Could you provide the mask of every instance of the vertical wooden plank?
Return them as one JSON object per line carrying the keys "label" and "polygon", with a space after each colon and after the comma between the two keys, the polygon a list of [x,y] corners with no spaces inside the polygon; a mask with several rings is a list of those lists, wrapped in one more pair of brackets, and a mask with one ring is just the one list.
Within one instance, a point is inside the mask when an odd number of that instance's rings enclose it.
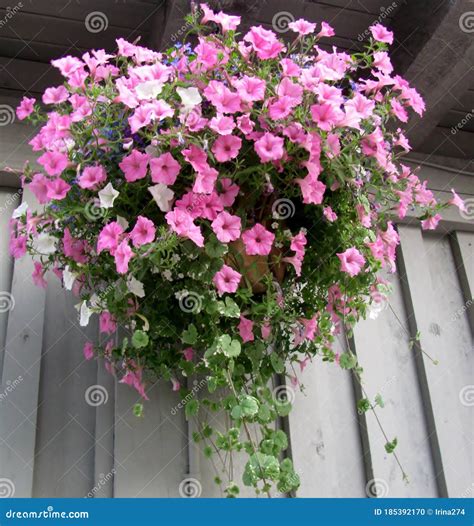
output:
{"label": "vertical wooden plank", "polygon": [[474,308],[473,304],[474,284],[474,234],[469,232],[459,232],[453,232],[450,238],[455,265],[460,284],[464,302],[463,306],[457,312],[453,314],[454,318],[461,316],[465,313],[468,317],[472,333],[474,330]]}
{"label": "vertical wooden plank", "polygon": [[3,350],[5,343],[8,318],[11,307],[10,297],[13,268],[13,262],[9,252],[9,221],[13,211],[18,206],[20,194],[14,188],[0,188],[0,230],[2,234],[0,238],[0,379],[2,370],[3,358]]}
{"label": "vertical wooden plank", "polygon": [[429,434],[424,417],[423,403],[418,386],[414,352],[410,350],[409,337],[401,288],[396,275],[383,276],[390,281],[393,287],[393,291],[389,298],[389,302],[376,319],[363,320],[355,327],[353,339],[359,362],[363,368],[363,387],[372,403],[378,393],[384,401],[384,408],[375,408],[390,441],[397,436],[398,442],[396,452],[410,481],[409,485],[405,483],[400,469],[393,455],[387,454],[384,447],[386,442],[374,415],[370,410],[365,416],[374,479],[367,482],[367,496],[410,497],[432,497],[437,495],[435,476],[428,439]]}
{"label": "vertical wooden plank", "polygon": [[114,436],[115,414],[115,379],[105,368],[103,361],[101,359],[97,365],[97,385],[104,389],[108,397],[107,403],[98,405],[95,414],[94,468],[94,486],[93,497],[111,498],[113,495],[115,469],[114,460]]}
{"label": "vertical wooden plank", "polygon": [[[294,399],[293,409],[289,416],[289,430],[292,449],[291,453],[296,471],[300,474],[301,485],[297,493],[298,497],[312,498],[317,497],[364,497],[365,476],[354,395],[350,373],[341,369],[335,364],[324,363],[317,358],[308,365],[300,376],[300,380],[305,390],[293,389]],[[338,343],[335,349],[339,353],[345,348],[344,344]]]}
{"label": "vertical wooden plank", "polygon": [[96,400],[101,403],[112,403],[99,397],[93,399],[90,395],[86,395],[88,388],[97,384],[97,366],[95,361],[85,361],[82,350],[85,342],[97,338],[97,318],[93,317],[88,327],[80,327],[75,305],[79,300],[69,292],[64,290],[56,276],[52,275],[48,278],[44,323],[43,346],[38,407],[37,430],[33,497],[84,497],[95,487],[94,474],[95,420]]}
{"label": "vertical wooden plank", "polygon": [[[33,264],[30,258],[25,257],[15,263],[11,292],[15,300],[16,308],[9,314],[0,392],[6,392],[7,386],[18,385],[0,402],[0,477],[10,479],[15,489],[14,497],[32,497],[37,409],[43,330],[45,291],[36,287],[32,283]],[[34,203],[34,197],[26,191],[22,199],[30,203]]]}
{"label": "vertical wooden plank", "polygon": [[439,365],[435,366],[425,354],[419,354],[418,372],[432,440],[432,449],[437,471],[440,494],[455,497],[463,495],[472,484],[472,449],[473,431],[471,423],[472,389],[472,376],[474,361],[472,336],[466,315],[452,316],[463,307],[463,299],[456,273],[456,269],[448,240],[439,236],[423,236],[417,228],[400,227],[402,271],[410,317],[411,330],[421,332],[420,347],[438,361]]}
{"label": "vertical wooden plank", "polygon": [[179,396],[171,391],[169,384],[160,379],[146,391],[151,401],[144,402],[144,418],[139,418],[133,415],[133,405],[141,400],[139,396],[130,386],[117,384],[115,399],[116,403],[115,414],[115,464],[114,497],[179,497],[179,486],[187,470],[187,452],[188,442],[187,429],[183,412],[177,412]]}

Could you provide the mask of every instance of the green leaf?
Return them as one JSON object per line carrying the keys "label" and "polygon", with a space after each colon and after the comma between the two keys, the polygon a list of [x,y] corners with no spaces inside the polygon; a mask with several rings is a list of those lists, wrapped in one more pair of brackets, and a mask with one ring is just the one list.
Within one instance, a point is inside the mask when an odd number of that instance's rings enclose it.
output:
{"label": "green leaf", "polygon": [[375,404],[382,408],[384,408],[384,402],[382,396],[379,394],[378,393],[375,397]]}
{"label": "green leaf", "polygon": [[242,416],[242,409],[240,405],[235,405],[237,406],[234,406],[231,412],[231,418],[234,420],[239,420]]}
{"label": "green leaf", "polygon": [[133,335],[132,338],[132,345],[136,348],[142,348],[147,346],[149,342],[149,338],[147,333],[141,330],[136,330]]}
{"label": "green leaf", "polygon": [[281,450],[285,450],[288,446],[288,440],[287,436],[284,431],[280,430],[277,430],[273,436],[273,440],[276,446]]}
{"label": "green leaf", "polygon": [[220,242],[215,235],[211,235],[210,239],[205,245],[205,252],[209,257],[214,258],[221,258],[227,253],[228,249],[227,245]]}
{"label": "green leaf", "polygon": [[191,399],[185,406],[185,414],[187,419],[188,419],[193,416],[196,416],[198,412],[199,408],[199,401],[195,399]]}
{"label": "green leaf", "polygon": [[212,456],[213,452],[213,450],[211,446],[205,446],[203,450],[204,455],[206,458],[210,458]]}
{"label": "green leaf", "polygon": [[133,412],[134,416],[138,417],[142,417],[144,412],[143,409],[143,404],[139,403],[135,403],[133,407]]}
{"label": "green leaf", "polygon": [[258,400],[254,397],[249,395],[245,395],[240,397],[240,405],[242,412],[243,416],[248,417],[252,417],[258,413],[259,405]]}
{"label": "green leaf", "polygon": [[358,399],[357,405],[358,413],[361,414],[362,414],[368,411],[371,407],[370,401],[368,399],[364,398],[359,400]]}
{"label": "green leaf", "polygon": [[181,339],[183,343],[191,345],[195,344],[197,340],[198,335],[197,330],[194,324],[190,324],[187,329],[183,331]]}
{"label": "green leaf", "polygon": [[344,369],[350,369],[354,368],[357,364],[357,358],[353,353],[349,352],[345,352],[341,354],[340,359],[340,366]]}
{"label": "green leaf", "polygon": [[236,357],[240,354],[241,350],[241,345],[239,341],[232,339],[229,335],[225,334],[219,337],[217,341],[217,348],[226,356],[230,358]]}
{"label": "green leaf", "polygon": [[396,437],[390,442],[387,442],[385,445],[385,449],[388,454],[393,453],[398,443],[398,441]]}
{"label": "green leaf", "polygon": [[280,374],[284,372],[285,368],[285,365],[283,361],[277,354],[273,352],[273,353],[270,354],[270,360],[273,368],[275,372]]}
{"label": "green leaf", "polygon": [[225,302],[221,301],[218,302],[218,312],[224,316],[228,317],[239,318],[240,316],[240,309],[236,302],[230,297],[226,297]]}

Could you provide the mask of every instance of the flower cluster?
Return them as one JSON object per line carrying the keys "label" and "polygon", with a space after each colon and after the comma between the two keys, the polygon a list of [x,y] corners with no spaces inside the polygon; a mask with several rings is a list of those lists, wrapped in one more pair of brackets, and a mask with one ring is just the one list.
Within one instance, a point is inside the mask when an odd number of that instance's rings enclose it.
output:
{"label": "flower cluster", "polygon": [[[146,382],[155,375],[164,378],[186,398],[186,417],[199,416],[195,440],[203,442],[206,455],[244,450],[250,455],[243,483],[268,492],[274,482],[280,491],[293,491],[300,482],[289,459],[280,460],[288,442],[284,433],[273,425],[278,416],[287,416],[292,403],[275,396],[268,384],[277,375],[296,386],[299,382],[294,365],[300,370],[315,356],[361,374],[356,358],[349,351],[339,356],[333,349],[333,341],[368,313],[371,303],[385,301],[386,283],[377,275],[381,268],[395,271],[395,252],[399,239],[391,219],[410,213],[419,216],[424,229],[435,229],[443,207],[411,169],[396,160],[410,149],[407,138],[393,122],[406,122],[410,110],[422,115],[424,102],[407,81],[394,74],[387,51],[393,35],[378,23],[371,28],[372,38],[365,52],[353,54],[324,50],[318,41],[335,35],[332,27],[299,20],[289,24],[295,39],[284,44],[272,31],[256,26],[238,38],[239,17],[216,13],[203,3],[201,20],[189,19],[198,35],[195,45],[177,45],[163,54],[118,38],[115,55],[96,49],[78,58],[67,56],[51,62],[65,78],[64,84],[46,89],[41,104],[24,97],[16,115],[41,127],[30,143],[42,169],[24,168],[23,183],[43,206],[38,213],[22,204],[11,220],[11,252],[17,259],[27,252],[35,257],[34,282],[45,287],[48,268],[79,298],[80,325],[86,325],[92,315],[98,315],[104,344],[87,343],[83,351],[87,360],[100,355],[109,371],[147,400]],[[189,391],[186,380],[195,374],[205,377],[212,400]],[[228,411],[230,426],[224,433],[211,428],[208,415],[215,411]],[[259,439],[252,439],[248,424],[259,424]],[[232,497],[239,491],[231,481],[225,490]],[[451,204],[465,206],[454,191]],[[223,474],[230,466],[224,460]]]}

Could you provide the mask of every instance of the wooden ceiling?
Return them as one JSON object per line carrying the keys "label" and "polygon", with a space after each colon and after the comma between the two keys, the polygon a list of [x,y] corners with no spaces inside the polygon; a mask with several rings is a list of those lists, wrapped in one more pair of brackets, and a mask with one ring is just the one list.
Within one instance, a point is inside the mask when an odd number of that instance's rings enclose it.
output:
{"label": "wooden ceiling", "polygon": [[[456,159],[459,166],[466,170],[474,170],[474,64],[473,2],[469,0],[325,0],[221,0],[207,2],[213,6],[243,16],[241,31],[254,24],[274,29],[285,17],[302,18],[317,22],[327,21],[335,28],[337,36],[322,45],[335,45],[342,50],[351,51],[359,49],[368,36],[368,27],[377,20],[395,31],[395,41],[391,53],[397,71],[408,78],[427,100],[427,111],[424,120],[413,119],[408,125],[409,136],[416,152],[424,159],[436,160],[447,158]],[[39,97],[46,87],[61,82],[59,75],[50,65],[51,59],[68,54],[79,56],[90,48],[115,49],[115,38],[122,37],[132,41],[140,37],[140,43],[156,49],[166,48],[183,37],[183,17],[189,10],[190,0],[21,0],[0,0],[0,103],[18,98],[24,94]]]}

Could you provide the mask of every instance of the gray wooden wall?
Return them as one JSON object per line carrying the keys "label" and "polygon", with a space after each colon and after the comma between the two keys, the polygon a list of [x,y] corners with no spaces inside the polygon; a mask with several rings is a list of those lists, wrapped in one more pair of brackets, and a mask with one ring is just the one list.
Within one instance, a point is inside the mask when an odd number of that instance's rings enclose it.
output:
{"label": "gray wooden wall", "polygon": [[[292,444],[290,454],[302,479],[299,497],[360,497],[377,495],[393,497],[473,496],[473,321],[472,292],[474,288],[474,178],[445,169],[425,166],[421,172],[438,194],[446,196],[453,185],[468,201],[471,215],[450,210],[438,233],[424,233],[409,221],[398,226],[401,239],[398,274],[387,276],[394,288],[389,305],[376,320],[369,319],[358,324],[351,344],[365,370],[365,390],[372,399],[379,392],[385,401],[385,408],[377,411],[389,438],[398,437],[397,452],[410,481],[404,483],[394,457],[384,452],[384,439],[372,413],[359,415],[354,407],[358,392],[349,373],[315,359],[300,378],[305,387],[304,395],[296,391],[294,409],[286,423]],[[13,265],[7,253],[7,220],[21,198],[32,203],[31,195],[20,196],[12,185],[0,189],[0,291],[10,293],[16,302],[13,309],[0,314],[0,495],[3,488],[18,497],[178,497],[182,480],[189,478],[201,496],[221,496],[213,483],[214,471],[197,447],[188,440],[191,432],[181,410],[175,410],[180,399],[161,381],[151,388],[144,418],[136,418],[131,410],[138,397],[132,389],[116,383],[96,361],[86,362],[81,354],[84,341],[97,335],[97,327],[80,328],[73,300],[53,276],[46,292],[33,286],[31,279],[32,265],[26,257]],[[94,407],[85,398],[89,388],[97,390],[101,404]],[[412,347],[409,340],[420,330],[420,343]],[[22,152],[14,151],[11,156],[22,158]]]}

